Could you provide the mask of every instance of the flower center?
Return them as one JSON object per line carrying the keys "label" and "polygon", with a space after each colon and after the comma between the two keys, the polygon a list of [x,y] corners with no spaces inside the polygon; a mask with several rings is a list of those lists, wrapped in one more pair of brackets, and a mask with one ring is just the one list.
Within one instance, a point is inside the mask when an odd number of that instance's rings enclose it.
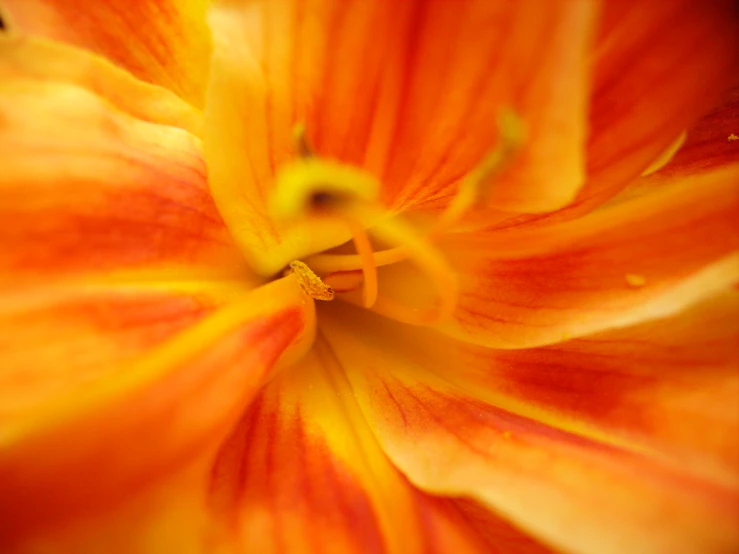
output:
{"label": "flower center", "polygon": [[[295,274],[306,293],[319,300],[333,300],[335,290],[344,299],[403,322],[416,325],[433,325],[448,319],[456,306],[459,288],[456,274],[433,243],[434,238],[450,230],[471,210],[485,203],[494,177],[506,168],[523,141],[523,130],[520,120],[511,111],[504,111],[499,120],[501,142],[462,181],[457,195],[431,227],[423,231],[381,205],[378,200],[380,184],[374,177],[357,168],[317,156],[307,139],[304,127],[297,125],[294,135],[298,159],[280,169],[269,201],[273,217],[283,222],[297,223],[308,216],[333,218],[342,222],[350,232],[356,254],[319,253],[291,263],[287,271]],[[438,299],[433,307],[426,309],[409,307],[379,294],[377,268],[409,260],[419,266],[435,287]],[[375,251],[370,235],[391,248]],[[353,293],[361,286],[361,299]]]}

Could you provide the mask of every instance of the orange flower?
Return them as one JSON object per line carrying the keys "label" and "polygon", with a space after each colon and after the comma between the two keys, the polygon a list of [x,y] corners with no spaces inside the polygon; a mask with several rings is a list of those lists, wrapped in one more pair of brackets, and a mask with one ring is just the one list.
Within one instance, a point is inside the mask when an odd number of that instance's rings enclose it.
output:
{"label": "orange flower", "polygon": [[208,9],[199,0],[7,0],[1,4],[6,29],[0,43],[0,234],[0,327],[0,551],[14,553],[415,552],[727,552],[739,549],[739,377],[737,366],[739,159],[737,88],[695,126],[736,75],[737,23],[733,2],[681,0],[505,1],[219,0]]}

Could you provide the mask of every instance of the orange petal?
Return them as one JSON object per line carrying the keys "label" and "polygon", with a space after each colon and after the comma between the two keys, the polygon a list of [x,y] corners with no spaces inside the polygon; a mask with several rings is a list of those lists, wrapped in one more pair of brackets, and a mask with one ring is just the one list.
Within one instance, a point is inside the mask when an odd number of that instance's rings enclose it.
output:
{"label": "orange petal", "polygon": [[[312,304],[291,276],[257,289],[134,360],[107,369],[107,374],[44,404],[29,415],[4,421],[0,428],[0,480],[3,490],[0,506],[2,544],[16,545],[61,533],[87,518],[116,518],[128,501],[213,455],[286,349],[314,332],[315,317]],[[64,551],[88,551],[84,548],[72,545]],[[69,532],[75,541],[86,537]],[[204,487],[204,474],[195,476]],[[66,359],[60,356],[55,363],[64,364]]]}
{"label": "orange petal", "polygon": [[[730,256],[739,246],[735,217],[739,210],[739,196],[736,185],[739,175],[739,166],[734,166],[688,178],[661,191],[604,209],[576,221],[529,230],[496,231],[451,235],[445,244],[446,251],[461,270],[461,297],[453,320],[442,329],[460,339],[493,347],[514,348],[551,343],[674,312],[700,298],[735,282],[739,272],[739,262]],[[406,294],[414,282],[404,282],[402,276],[382,281]]]}
{"label": "orange petal", "polygon": [[430,493],[468,496],[478,500],[557,549],[570,552],[726,552],[739,547],[739,535],[735,523],[739,513],[739,495],[736,488],[729,488],[694,477],[640,454],[557,428],[477,399],[447,382],[465,361],[451,355],[438,359],[432,366],[445,369],[442,376],[435,375],[411,358],[424,343],[398,350],[365,327],[361,338],[329,317],[321,323],[328,340],[345,369],[362,410],[388,456],[411,481]]}
{"label": "orange petal", "polygon": [[381,319],[360,316],[354,311],[342,316],[356,328],[361,328],[366,341],[384,349],[399,363],[433,373],[483,401],[564,430],[648,455],[705,479],[739,488],[739,411],[733,409],[739,392],[739,351],[735,348],[739,337],[739,292],[729,289],[675,316],[537,349],[517,350],[496,350],[473,345]]}
{"label": "orange petal", "polygon": [[693,127],[688,132],[686,142],[673,159],[661,172],[662,175],[675,175],[705,171],[723,165],[739,162],[739,85],[726,92],[718,106],[705,116]]}
{"label": "orange petal", "polygon": [[213,313],[219,307],[247,289],[247,285],[227,284],[188,283],[162,279],[160,283],[104,282],[99,278],[96,282],[86,281],[26,288],[17,288],[0,294],[0,422],[28,417],[41,405],[59,396],[85,387],[99,379],[111,375],[123,366]]}
{"label": "orange petal", "polygon": [[675,139],[707,110],[734,78],[739,60],[739,19],[732,0],[699,3],[689,0],[649,1],[627,0],[604,3],[602,25],[595,52],[588,160],[588,183],[579,196],[573,209],[581,212],[602,202],[644,171]]}
{"label": "orange petal", "polygon": [[[236,551],[310,553],[388,552],[393,553],[490,552],[490,544],[467,519],[454,500],[433,498],[416,490],[390,465],[371,434],[329,349],[319,339],[315,353],[296,366],[279,374],[256,401],[220,452],[213,472],[210,502],[214,520],[219,527],[219,541]],[[490,523],[489,535],[520,544],[523,552],[537,552],[536,545],[486,513],[481,518]]]}
{"label": "orange petal", "polygon": [[[113,508],[85,514],[85,516],[34,529],[33,534],[26,536],[13,536],[17,530],[0,527],[0,544],[3,554],[25,554],[41,552],[53,554],[64,552],[85,554],[101,552],[102,547],[107,554],[210,554],[203,535],[208,523],[207,512],[204,508],[205,496],[204,486],[208,460],[197,459],[183,469],[174,469],[166,475],[159,476],[153,485],[143,490],[131,489]],[[91,468],[90,472],[99,472],[98,468]]]}
{"label": "orange petal", "polygon": [[102,2],[95,0],[82,0],[73,4],[63,0],[6,0],[4,7],[8,15],[7,25],[10,32],[43,36],[87,49],[106,57],[141,80],[168,88],[196,107],[202,107],[208,71],[208,61],[210,53],[210,41],[205,20],[206,2],[199,0],[113,0]]}
{"label": "orange petal", "polygon": [[[432,206],[455,191],[457,183],[497,144],[496,119],[503,107],[515,110],[523,120],[528,133],[525,145],[513,168],[492,188],[489,203],[496,208],[514,211],[550,211],[568,204],[583,184],[590,40],[596,21],[596,8],[593,2],[489,2],[481,0],[461,6],[442,1],[419,3],[419,14],[413,14],[399,33],[403,45],[387,60],[381,60],[380,88],[391,87],[390,99],[380,98],[378,107],[373,109],[364,165],[384,179],[386,199],[395,209]],[[334,111],[334,125],[346,125]],[[369,108],[348,105],[353,112]]]}
{"label": "orange petal", "polygon": [[739,395],[739,351],[736,347],[739,336],[739,293],[731,290],[678,316],[534,350],[498,351],[464,347],[460,350],[459,367],[449,378],[469,390],[482,394],[490,401],[522,409],[524,413],[560,423],[580,433],[606,438],[651,455],[707,479],[739,489],[739,411],[735,408]]}
{"label": "orange petal", "polygon": [[713,159],[721,158],[723,164],[736,159],[727,137],[738,131],[730,129],[732,120],[731,93],[725,97],[729,103],[721,114],[715,112],[696,128],[691,128],[719,97],[720,93],[734,81],[739,61],[739,21],[732,0],[699,3],[688,0],[657,0],[648,2],[625,0],[604,2],[601,30],[594,48],[594,67],[587,152],[587,180],[575,201],[565,209],[545,215],[509,215],[491,210],[479,214],[470,221],[471,227],[488,227],[505,228],[524,225],[537,226],[578,217],[603,204],[638,177],[665,153],[688,128],[688,140],[668,167],[675,168],[661,173],[676,175],[684,168],[687,172],[702,171],[714,165]]}
{"label": "orange petal", "polygon": [[530,137],[517,170],[492,193],[494,203],[509,209],[548,210],[568,203],[583,182],[586,107],[587,48],[594,17],[593,3],[564,1],[507,3],[473,0],[452,4],[443,0],[392,4],[380,2],[304,1],[242,3],[223,0],[211,10],[211,25],[216,43],[207,114],[207,152],[214,194],[229,227],[241,230],[242,241],[252,250],[271,248],[285,240],[269,221],[264,205],[277,169],[294,156],[293,125],[303,122],[318,154],[362,167],[382,179],[385,202],[396,209],[415,207],[431,202],[446,204],[458,183],[497,143],[496,119],[503,107],[516,109],[528,124]]}
{"label": "orange petal", "polygon": [[0,147],[4,155],[0,186],[0,217],[4,223],[0,231],[0,282],[10,280],[16,285],[91,273],[110,272],[125,273],[167,268],[174,278],[182,279],[186,270],[192,276],[242,276],[245,272],[244,263],[209,196],[200,141],[182,129],[138,120],[116,109],[104,99],[76,85],[33,78],[5,80],[0,91]]}

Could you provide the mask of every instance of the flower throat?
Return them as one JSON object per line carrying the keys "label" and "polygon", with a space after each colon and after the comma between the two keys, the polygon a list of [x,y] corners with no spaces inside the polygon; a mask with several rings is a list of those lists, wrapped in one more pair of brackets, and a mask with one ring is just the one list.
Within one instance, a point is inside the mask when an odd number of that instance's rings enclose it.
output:
{"label": "flower throat", "polygon": [[[355,167],[317,156],[307,138],[304,125],[297,125],[294,131],[294,141],[298,159],[280,168],[269,200],[273,217],[283,223],[294,222],[307,215],[338,219],[345,225],[352,238],[356,254],[321,253],[291,262],[284,272],[295,274],[302,289],[313,298],[326,301],[333,300],[337,292],[342,293],[341,298],[402,322],[414,325],[433,325],[448,319],[457,304],[458,288],[456,274],[432,243],[434,238],[449,230],[470,211],[486,204],[493,179],[508,167],[524,140],[523,126],[515,114],[506,109],[499,118],[500,143],[462,180],[457,194],[432,226],[422,231],[399,216],[392,213],[378,202],[380,184],[373,176]],[[408,260],[418,265],[434,285],[438,298],[433,307],[424,309],[407,306],[380,295],[377,268]],[[369,233],[376,239],[394,247],[375,252]],[[361,297],[356,293],[361,286]]]}

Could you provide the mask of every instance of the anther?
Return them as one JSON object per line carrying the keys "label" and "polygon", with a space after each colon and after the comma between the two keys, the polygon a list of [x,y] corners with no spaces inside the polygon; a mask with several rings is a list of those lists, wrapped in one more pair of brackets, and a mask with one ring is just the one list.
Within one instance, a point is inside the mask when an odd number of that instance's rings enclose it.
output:
{"label": "anther", "polygon": [[295,275],[302,290],[308,295],[317,300],[330,301],[334,299],[334,290],[323,282],[305,263],[298,261],[292,261],[289,265],[285,272],[286,275],[294,274]]}

